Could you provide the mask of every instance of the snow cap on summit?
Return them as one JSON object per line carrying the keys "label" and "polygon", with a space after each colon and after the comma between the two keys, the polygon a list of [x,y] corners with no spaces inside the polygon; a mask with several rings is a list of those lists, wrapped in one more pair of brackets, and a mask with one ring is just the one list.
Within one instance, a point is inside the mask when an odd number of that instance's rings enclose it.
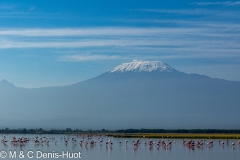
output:
{"label": "snow cap on summit", "polygon": [[147,61],[133,60],[132,62],[128,63],[124,63],[116,67],[110,71],[110,73],[119,72],[130,72],[128,71],[135,72],[150,72],[154,71],[165,72],[171,72],[176,71],[176,70],[167,64],[160,61]]}

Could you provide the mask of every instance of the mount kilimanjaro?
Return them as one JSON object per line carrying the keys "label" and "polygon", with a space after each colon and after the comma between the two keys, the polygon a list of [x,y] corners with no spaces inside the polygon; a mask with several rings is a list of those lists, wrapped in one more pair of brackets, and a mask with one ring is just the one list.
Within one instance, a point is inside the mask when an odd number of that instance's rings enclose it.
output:
{"label": "mount kilimanjaro", "polygon": [[240,97],[240,82],[229,81],[220,79],[211,78],[207,76],[195,74],[188,74],[181,72],[162,62],[156,61],[135,61],[128,63],[124,63],[105,73],[94,78],[68,86],[58,87],[52,87],[29,89],[17,87],[5,80],[0,82],[1,121],[0,127],[16,127],[21,128],[25,127],[44,128],[63,128],[70,127],[82,129],[103,129],[146,128],[163,128],[167,129],[190,128],[210,128],[239,129]]}

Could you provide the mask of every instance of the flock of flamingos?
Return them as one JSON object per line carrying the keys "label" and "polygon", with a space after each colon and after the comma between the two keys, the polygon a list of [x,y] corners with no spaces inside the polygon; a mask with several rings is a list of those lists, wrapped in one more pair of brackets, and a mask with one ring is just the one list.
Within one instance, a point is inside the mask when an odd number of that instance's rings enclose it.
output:
{"label": "flock of flamingos", "polygon": [[[23,137],[22,135],[18,135],[22,137],[18,137],[13,135],[2,135],[1,134],[2,138],[1,142],[3,146],[8,146],[6,145],[10,144],[14,146],[24,146],[30,143],[34,145],[54,145],[63,144],[67,146],[72,144],[75,145],[79,144],[81,148],[82,147],[94,147],[98,145],[103,146],[101,145],[106,145],[106,147],[112,147],[114,143],[120,146],[125,145],[127,148],[127,146],[131,146],[135,149],[136,149],[141,146],[141,145],[150,147],[150,149],[153,147],[158,147],[158,148],[162,147],[163,149],[168,150],[172,148],[172,144],[173,145],[177,144],[175,140],[165,139],[158,140],[158,139],[151,140],[147,139],[128,139],[124,140],[116,139],[116,140],[111,137],[108,137],[104,135],[80,134],[82,135],[62,135],[62,137],[57,139],[52,135],[37,135],[30,138],[31,137]],[[222,147],[227,146],[231,146],[232,149],[235,149],[235,145],[236,145],[240,148],[240,140],[235,140],[235,142],[230,143],[228,139],[224,140],[188,140],[182,139],[178,141],[181,145],[189,149],[193,150],[196,148],[201,148],[206,147],[210,148],[217,144],[218,145]]]}

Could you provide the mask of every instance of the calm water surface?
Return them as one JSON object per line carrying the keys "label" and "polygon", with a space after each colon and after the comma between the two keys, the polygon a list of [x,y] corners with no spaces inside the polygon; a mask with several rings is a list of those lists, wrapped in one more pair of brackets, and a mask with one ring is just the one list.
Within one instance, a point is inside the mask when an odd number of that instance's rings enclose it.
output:
{"label": "calm water surface", "polygon": [[[132,138],[116,138],[101,136],[93,136],[91,139],[85,136],[67,135],[40,135],[18,134],[10,134],[6,135],[1,135],[0,156],[6,156],[6,159],[30,159],[31,156],[34,159],[80,159],[76,156],[80,151],[82,160],[120,160],[124,159],[129,160],[149,160],[153,159],[176,160],[182,159],[187,160],[229,160],[227,159],[236,160],[240,160],[240,148],[238,144],[238,140],[229,140],[228,145],[226,140],[213,140],[213,146],[207,145],[210,141],[209,139],[201,142],[205,143],[200,147],[186,147],[181,139],[152,139],[142,138],[138,139]],[[11,142],[14,136],[16,141],[20,138],[26,138],[30,141],[26,142]],[[165,147],[162,145],[157,145],[159,141],[164,141],[165,143],[172,142],[172,144]],[[56,153],[60,155],[65,154],[65,157],[48,157]],[[42,157],[44,153],[49,154],[46,158]],[[153,141],[153,145],[148,145],[149,141]],[[139,140],[138,146],[132,145],[137,142]],[[91,145],[91,141],[97,142]],[[234,147],[232,147],[232,143],[236,143]],[[9,157],[10,151],[13,157]],[[75,153],[75,158],[69,158],[74,155]],[[16,151],[16,156],[15,158],[14,151]],[[81,140],[83,144],[79,144]],[[109,141],[109,145],[105,143]],[[195,145],[197,140],[194,140]],[[98,142],[102,140],[102,143]],[[145,141],[148,144],[144,144]],[[27,153],[29,153],[29,158]],[[67,154],[69,154],[67,158]]]}

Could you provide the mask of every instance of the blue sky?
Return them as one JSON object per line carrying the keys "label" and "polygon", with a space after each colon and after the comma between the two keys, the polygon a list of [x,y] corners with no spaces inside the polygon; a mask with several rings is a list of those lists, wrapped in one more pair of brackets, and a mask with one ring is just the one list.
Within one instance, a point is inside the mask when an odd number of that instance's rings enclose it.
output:
{"label": "blue sky", "polygon": [[30,88],[46,86],[67,85],[91,78],[103,73],[124,62],[128,62],[134,59],[145,60],[159,60],[167,63],[178,70],[189,73],[205,74],[211,77],[231,80],[240,81],[240,1],[192,1],[188,0],[184,1],[175,0],[169,1],[151,0],[147,1],[143,0],[128,0],[115,1],[105,0],[101,1],[97,0],[86,1],[78,0],[65,1],[61,0],[30,0],[26,1],[0,0],[0,79],[6,79],[17,86]]}

